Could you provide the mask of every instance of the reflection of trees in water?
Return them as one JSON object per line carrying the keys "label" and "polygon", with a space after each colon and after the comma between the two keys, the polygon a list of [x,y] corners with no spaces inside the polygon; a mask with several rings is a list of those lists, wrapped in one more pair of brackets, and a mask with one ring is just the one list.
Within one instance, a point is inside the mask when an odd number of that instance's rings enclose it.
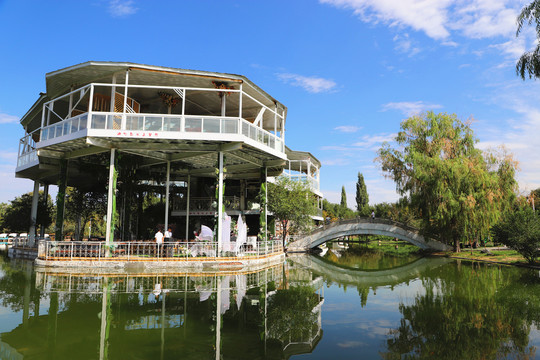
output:
{"label": "reflection of trees in water", "polygon": [[426,293],[416,297],[412,305],[400,304],[399,309],[403,317],[398,328],[392,331],[386,345],[388,351],[381,354],[384,359],[406,359],[423,358],[446,359],[496,359],[510,356],[522,359],[534,359],[536,348],[528,346],[529,332],[533,322],[538,326],[538,310],[540,306],[540,298],[530,298],[531,292],[520,280],[521,269],[500,268],[479,265],[457,266],[437,269],[427,274],[422,280]]}
{"label": "reflection of trees in water", "polygon": [[353,269],[366,270],[378,270],[389,269],[405,265],[415,261],[422,256],[418,254],[402,254],[398,256],[386,253],[378,249],[374,249],[363,246],[350,246],[348,249],[341,251],[339,257],[335,254],[333,250],[329,249],[325,255],[324,258],[340,266]]}
{"label": "reflection of trees in water", "polygon": [[311,286],[296,286],[288,289],[278,290],[268,300],[268,311],[267,316],[268,322],[267,335],[269,339],[273,339],[279,341],[282,346],[295,342],[311,342],[319,330],[318,325],[318,318],[319,314],[313,309],[319,304],[320,299]]}

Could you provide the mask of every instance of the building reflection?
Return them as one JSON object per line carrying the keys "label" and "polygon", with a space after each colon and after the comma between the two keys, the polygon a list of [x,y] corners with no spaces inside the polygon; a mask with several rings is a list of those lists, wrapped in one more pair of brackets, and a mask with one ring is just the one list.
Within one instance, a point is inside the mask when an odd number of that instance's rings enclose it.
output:
{"label": "building reflection", "polygon": [[[183,274],[92,274],[58,273],[43,271],[30,272],[28,286],[40,294],[43,303],[49,303],[48,311],[29,319],[31,291],[23,290],[23,318],[20,324],[9,332],[1,334],[0,354],[2,359],[19,359],[32,356],[55,359],[71,359],[77,354],[82,358],[114,359],[119,358],[151,358],[250,359],[254,358],[285,359],[293,355],[312,351],[322,336],[321,323],[321,308],[323,303],[322,278],[312,279],[310,274],[300,276],[285,265],[278,265],[255,272],[242,272]],[[298,295],[305,296],[304,301],[299,301]]]}

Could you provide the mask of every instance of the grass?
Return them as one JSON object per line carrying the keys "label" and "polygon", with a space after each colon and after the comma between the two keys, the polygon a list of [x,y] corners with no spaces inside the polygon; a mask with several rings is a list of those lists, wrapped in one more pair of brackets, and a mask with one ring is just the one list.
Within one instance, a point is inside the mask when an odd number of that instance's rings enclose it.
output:
{"label": "grass", "polygon": [[[462,252],[450,252],[446,253],[445,252],[446,256],[464,258],[473,260],[488,261],[498,262],[510,264],[515,265],[527,265],[529,264],[524,257],[514,250],[490,250],[487,248],[492,254],[481,253],[483,252],[477,251],[471,252],[466,250],[462,250]],[[540,263],[537,261],[533,266],[540,266]]]}

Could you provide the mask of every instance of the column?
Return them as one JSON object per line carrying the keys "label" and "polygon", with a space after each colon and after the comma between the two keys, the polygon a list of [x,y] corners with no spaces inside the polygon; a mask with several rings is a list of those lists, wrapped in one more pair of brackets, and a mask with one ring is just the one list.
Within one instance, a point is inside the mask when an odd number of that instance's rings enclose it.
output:
{"label": "column", "polygon": [[267,204],[268,202],[268,198],[267,200],[268,195],[267,188],[268,188],[267,177],[267,167],[265,167],[264,170],[265,174],[264,175],[265,186],[264,205],[264,220],[265,226],[264,228],[265,234],[264,238],[267,242],[268,238],[268,216],[267,218],[268,210]]}
{"label": "column", "polygon": [[116,211],[116,191],[117,175],[115,167],[115,149],[113,148],[110,155],[109,178],[108,188],[107,205],[107,215],[106,222],[107,220],[106,235],[106,242],[108,246],[113,242],[114,238],[115,223],[114,218]]}
{"label": "column", "polygon": [[63,228],[64,212],[65,198],[65,194],[67,183],[67,167],[68,161],[65,159],[60,159],[60,179],[58,183],[58,190],[56,202],[57,210],[56,222],[55,229],[55,241],[63,241]]}
{"label": "column", "polygon": [[190,176],[188,173],[187,186],[187,193],[186,212],[186,222],[185,237],[186,243],[189,239],[189,227],[190,199]]}
{"label": "column", "polygon": [[166,198],[165,203],[166,201],[165,208],[165,222],[164,220],[165,227],[164,231],[167,231],[168,227],[169,206],[169,201],[170,181],[170,161],[167,161],[166,183]]}
{"label": "column", "polygon": [[222,227],[223,205],[223,152],[219,151],[219,163],[218,186],[218,225],[217,229],[218,233],[217,240],[218,238],[218,254],[220,254],[222,249]]}
{"label": "column", "polygon": [[[48,184],[44,184],[44,196],[46,207],[48,203],[48,201],[49,186]],[[43,238],[45,237],[45,228],[44,224],[40,224],[40,237]]]}
{"label": "column", "polygon": [[37,212],[38,208],[39,192],[39,181],[34,179],[34,186],[32,200],[31,210],[30,223],[30,227],[28,235],[28,246],[33,247],[35,243],[36,234]]}

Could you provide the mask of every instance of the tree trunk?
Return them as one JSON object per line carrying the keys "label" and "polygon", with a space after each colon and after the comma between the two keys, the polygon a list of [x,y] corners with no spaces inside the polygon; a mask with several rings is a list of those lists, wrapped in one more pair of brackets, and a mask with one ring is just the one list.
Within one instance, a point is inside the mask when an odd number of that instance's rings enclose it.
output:
{"label": "tree trunk", "polygon": [[454,252],[458,252],[457,253],[461,252],[460,243],[458,238],[455,238],[454,241]]}
{"label": "tree trunk", "polygon": [[287,233],[287,221],[283,220],[285,221],[282,221],[282,238],[283,246],[285,249],[285,245]]}

